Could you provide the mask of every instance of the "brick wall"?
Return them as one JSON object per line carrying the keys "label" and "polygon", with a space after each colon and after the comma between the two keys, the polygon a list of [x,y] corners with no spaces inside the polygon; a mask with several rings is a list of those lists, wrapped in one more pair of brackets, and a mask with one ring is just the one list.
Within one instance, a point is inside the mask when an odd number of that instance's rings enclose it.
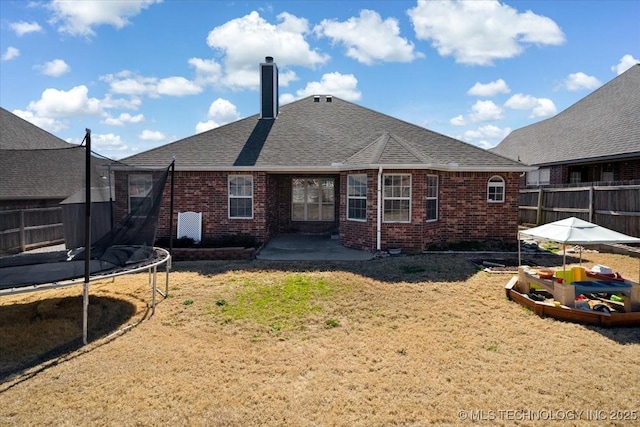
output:
{"label": "brick wall", "polygon": [[[412,179],[411,223],[381,223],[381,249],[385,250],[392,246],[399,246],[406,252],[418,252],[435,243],[439,244],[473,240],[500,239],[509,242],[516,242],[518,205],[519,173],[505,173],[499,174],[505,181],[506,190],[505,203],[487,203],[487,183],[494,173],[451,173],[417,170],[385,170],[384,173],[411,173]],[[376,248],[376,233],[377,171],[368,171],[367,204],[367,223],[346,220],[346,183],[342,187],[340,222],[341,242],[346,246],[372,250]],[[438,175],[439,179],[438,220],[434,222],[426,222],[426,186],[428,173]],[[346,182],[346,172],[342,181]]]}
{"label": "brick wall", "polygon": [[[367,195],[367,222],[347,220],[347,172],[334,176],[336,180],[336,220],[325,222],[303,222],[291,221],[291,180],[295,175],[268,175],[263,172],[250,173],[254,180],[254,219],[228,219],[227,179],[229,172],[175,172],[175,184],[173,229],[175,234],[177,226],[177,212],[184,211],[203,212],[202,237],[218,237],[225,234],[247,233],[264,242],[274,234],[291,232],[308,233],[326,233],[339,227],[341,244],[358,249],[376,250],[376,238],[377,169],[352,173],[366,173],[368,178]],[[506,184],[506,199],[504,203],[487,203],[487,183],[493,173],[449,173],[419,170],[385,170],[384,173],[411,173],[412,179],[411,223],[382,223],[381,234],[381,248],[386,250],[390,246],[401,246],[405,252],[418,252],[435,243],[439,244],[473,240],[500,239],[515,243],[517,228],[519,173],[500,173]],[[437,174],[439,179],[438,220],[434,222],[426,222],[426,186],[428,174]],[[119,172],[116,177],[117,218],[123,218],[127,212],[127,173]],[[159,220],[158,237],[169,236],[170,180],[165,187]]]}

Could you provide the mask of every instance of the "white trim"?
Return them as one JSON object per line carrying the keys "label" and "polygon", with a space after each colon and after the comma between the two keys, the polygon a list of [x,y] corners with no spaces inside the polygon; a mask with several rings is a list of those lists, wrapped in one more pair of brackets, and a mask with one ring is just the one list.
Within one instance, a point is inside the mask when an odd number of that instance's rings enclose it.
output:
{"label": "white trim", "polygon": [[497,173],[520,172],[532,171],[539,168],[532,166],[499,167],[491,166],[462,166],[430,164],[423,163],[409,164],[340,164],[321,166],[279,166],[275,165],[253,166],[181,166],[176,162],[175,171],[230,172],[260,172],[283,173],[300,173],[304,172],[325,173],[334,173],[342,171],[365,170],[377,170],[381,167],[388,169],[413,170],[427,170],[457,172],[486,172]]}
{"label": "white trim", "polygon": [[[368,212],[366,204],[367,204],[368,178],[367,173],[356,173],[352,174],[347,174],[347,189],[346,194],[347,198],[346,215],[348,221],[367,222],[367,218]],[[349,196],[349,178],[353,176],[354,177],[364,177],[365,191],[365,196]],[[349,218],[350,208],[350,200],[356,200],[364,200],[365,202],[364,219],[360,218]]]}
{"label": "white trim", "polygon": [[437,222],[439,218],[438,214],[439,202],[439,176],[434,174],[427,174],[427,191],[429,187],[429,177],[435,177],[436,181],[436,197],[429,197],[428,194],[425,197],[425,216],[427,216],[426,202],[429,200],[436,200],[436,207],[435,211],[437,216],[433,219],[426,218],[425,222],[431,223],[433,222]]}
{"label": "white trim", "polygon": [[[408,173],[389,173],[383,175],[383,181],[385,177],[398,176],[409,176],[409,196],[407,197],[399,196],[401,197],[386,197],[384,194],[384,182],[383,182],[382,207],[383,223],[391,223],[406,224],[411,223],[412,215],[411,216],[412,204],[412,174]],[[384,220],[384,202],[387,200],[395,200],[402,201],[409,200],[408,213],[408,220],[394,221]]]}
{"label": "white trim", "polygon": [[[494,175],[489,178],[487,182],[487,192],[486,199],[488,203],[505,203],[506,193],[506,184],[504,178],[498,175]],[[500,187],[502,190],[502,200],[491,200],[489,197],[489,190],[492,186],[496,188]],[[498,182],[494,180],[495,184],[491,185],[493,179],[497,179],[496,178],[500,180],[500,183],[496,183]]]}
{"label": "white trim", "polygon": [[[254,218],[254,184],[253,175],[228,174],[228,180],[227,193],[228,219],[231,220],[245,220]],[[230,188],[231,180],[233,178],[242,178],[247,179],[248,177],[251,181],[251,196],[232,196]],[[251,217],[237,216],[231,216],[231,198],[236,199],[251,199]]]}
{"label": "white trim", "polygon": [[[336,182],[335,177],[311,176],[291,177],[291,222],[335,222],[335,208],[336,204],[335,185]],[[320,184],[318,188],[318,219],[308,219],[308,209],[309,203],[307,202],[308,188],[309,188],[306,181],[316,179],[320,180]],[[294,203],[293,197],[294,187],[294,180],[302,180],[304,183],[304,203],[303,201],[304,209],[304,219],[294,219],[294,204],[301,204],[299,203]],[[331,181],[333,186],[333,202],[331,202],[331,207],[332,219],[323,219],[324,206],[330,204],[324,201],[323,194],[323,181],[327,181]]]}

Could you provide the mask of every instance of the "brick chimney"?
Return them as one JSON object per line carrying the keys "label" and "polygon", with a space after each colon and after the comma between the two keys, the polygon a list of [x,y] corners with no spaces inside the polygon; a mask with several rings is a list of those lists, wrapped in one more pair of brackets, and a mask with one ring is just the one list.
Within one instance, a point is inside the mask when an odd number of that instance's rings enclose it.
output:
{"label": "brick chimney", "polygon": [[279,107],[278,98],[278,70],[277,66],[273,61],[273,57],[267,56],[265,58],[265,62],[260,64],[260,81],[261,87],[260,91],[261,103],[261,119],[275,119],[277,116]]}

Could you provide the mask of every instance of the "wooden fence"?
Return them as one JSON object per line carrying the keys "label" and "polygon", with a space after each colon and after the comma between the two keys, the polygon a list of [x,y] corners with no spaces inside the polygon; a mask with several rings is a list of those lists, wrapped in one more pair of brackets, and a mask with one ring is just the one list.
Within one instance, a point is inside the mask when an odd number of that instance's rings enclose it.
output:
{"label": "wooden fence", "polygon": [[40,208],[24,209],[0,211],[0,254],[10,254],[24,251],[32,248],[56,244],[64,242],[64,237],[61,207],[52,207],[48,208]]}
{"label": "wooden fence", "polygon": [[596,183],[592,185],[552,187],[535,189],[521,189],[519,197],[519,224],[541,225],[573,216],[631,236],[640,236],[640,181],[636,180],[626,184],[608,183]]}

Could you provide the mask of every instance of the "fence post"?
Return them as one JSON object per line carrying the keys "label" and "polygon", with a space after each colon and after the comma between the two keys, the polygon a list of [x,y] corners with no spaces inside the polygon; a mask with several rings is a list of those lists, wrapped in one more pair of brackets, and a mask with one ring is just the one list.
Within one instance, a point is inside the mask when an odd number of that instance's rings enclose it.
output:
{"label": "fence post", "polygon": [[588,221],[593,223],[594,205],[594,188],[592,184],[589,188],[589,217]]}
{"label": "fence post", "polygon": [[25,211],[21,209],[20,212],[20,230],[19,235],[20,251],[23,252],[26,250],[26,246],[25,225]]}
{"label": "fence post", "polygon": [[537,213],[536,214],[536,224],[537,226],[542,224],[542,217],[543,197],[543,188],[539,188],[538,193]]}

